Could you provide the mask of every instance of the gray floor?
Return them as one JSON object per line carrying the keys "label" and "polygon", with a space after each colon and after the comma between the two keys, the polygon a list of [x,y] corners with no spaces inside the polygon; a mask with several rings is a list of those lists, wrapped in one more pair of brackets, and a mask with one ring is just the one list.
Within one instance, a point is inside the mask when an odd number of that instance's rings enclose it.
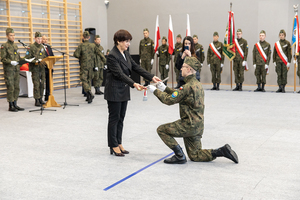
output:
{"label": "gray floor", "polygon": [[[279,94],[272,92],[278,88],[268,87],[266,93],[253,93],[254,86],[245,86],[243,92],[237,92],[229,91],[229,86],[221,86],[221,91],[215,91],[205,90],[205,129],[203,139],[203,148],[217,148],[228,142],[238,155],[240,163],[236,164],[224,158],[220,158],[208,163],[198,163],[189,161],[183,165],[166,165],[161,161],[153,165],[112,188],[106,191],[104,189],[172,152],[165,146],[156,133],[156,128],[161,124],[179,119],[178,105],[168,106],[161,104],[152,94],[148,94],[148,101],[142,101],[143,94],[135,90],[131,90],[132,98],[129,104],[125,121],[123,146],[131,153],[123,158],[110,155],[107,145],[106,129],[107,125],[107,105],[102,96],[97,96],[91,105],[87,104],[81,94],[81,88],[68,89],[68,104],[79,104],[79,107],[67,106],[66,109],[58,108],[56,112],[46,111],[41,116],[39,112],[31,113],[27,112],[34,108],[34,100],[30,98],[19,98],[19,105],[26,108],[25,112],[14,113],[8,112],[6,99],[0,99],[0,200],[71,199],[203,199],[233,200],[238,199],[300,199],[300,137],[299,124],[300,114],[299,106],[300,94],[293,93],[291,88],[286,89],[290,92],[283,94]],[[63,89],[54,92],[57,102],[63,102]],[[207,90],[212,85],[203,85]],[[177,140],[183,146],[182,138]]]}

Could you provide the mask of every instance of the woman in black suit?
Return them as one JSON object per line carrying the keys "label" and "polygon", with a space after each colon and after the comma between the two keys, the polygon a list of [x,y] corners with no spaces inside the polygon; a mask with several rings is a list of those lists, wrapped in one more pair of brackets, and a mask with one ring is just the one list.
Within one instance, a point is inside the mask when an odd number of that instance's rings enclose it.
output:
{"label": "woman in black suit", "polygon": [[134,71],[148,80],[152,80],[155,82],[161,81],[159,78],[151,74],[142,68],[137,64],[134,61],[127,50],[129,46],[132,39],[131,35],[128,31],[124,30],[118,30],[114,35],[114,43],[115,45],[108,55],[107,58],[107,72],[106,77],[104,97],[107,101],[109,114],[108,129],[108,145],[110,148],[110,153],[113,154],[113,153],[117,156],[124,156],[124,154],[128,154],[129,152],[125,150],[122,144],[122,137],[123,123],[126,111],[128,101],[130,100],[130,87],[141,91],[144,87],[139,84],[134,82],[131,78],[131,72]]}

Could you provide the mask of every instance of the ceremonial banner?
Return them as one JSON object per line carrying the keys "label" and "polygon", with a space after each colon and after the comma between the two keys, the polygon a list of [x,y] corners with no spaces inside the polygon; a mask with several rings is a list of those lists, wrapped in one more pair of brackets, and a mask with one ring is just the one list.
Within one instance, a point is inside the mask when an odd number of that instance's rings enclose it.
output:
{"label": "ceremonial banner", "polygon": [[172,55],[174,51],[174,38],[173,27],[172,22],[171,15],[169,15],[169,23],[168,38],[169,44],[168,51],[170,55]]}
{"label": "ceremonial banner", "polygon": [[156,52],[159,45],[160,36],[159,25],[159,21],[158,23],[159,19],[159,16],[157,15],[156,21],[155,36],[155,47],[154,48],[155,52]]}
{"label": "ceremonial banner", "polygon": [[295,55],[299,55],[300,48],[299,33],[299,24],[298,15],[296,14],[294,18],[293,30],[292,34],[293,32],[292,37],[292,46],[296,45],[295,46]]}
{"label": "ceremonial banner", "polygon": [[228,18],[228,23],[227,25],[224,39],[223,54],[231,61],[234,59],[235,55],[235,32],[234,17],[234,13],[231,11],[229,11]]}
{"label": "ceremonial banner", "polygon": [[191,36],[190,26],[189,15],[188,13],[187,16],[187,23],[186,36]]}

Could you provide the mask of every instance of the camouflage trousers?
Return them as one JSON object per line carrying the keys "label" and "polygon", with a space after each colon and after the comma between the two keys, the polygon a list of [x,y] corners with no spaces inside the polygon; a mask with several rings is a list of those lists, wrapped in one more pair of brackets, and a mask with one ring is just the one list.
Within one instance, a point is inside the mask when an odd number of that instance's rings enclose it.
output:
{"label": "camouflage trousers", "polygon": [[257,84],[262,84],[260,83],[266,84],[266,77],[267,71],[266,73],[265,65],[256,65],[255,74],[257,80]]}
{"label": "camouflage trousers", "polygon": [[103,68],[98,68],[98,71],[93,71],[93,84],[95,88],[97,88],[101,87],[103,80]]}
{"label": "camouflage trousers", "polygon": [[297,70],[297,74],[299,78],[299,84],[300,82],[300,59],[298,62]]}
{"label": "camouflage trousers", "polygon": [[19,73],[19,65],[15,66],[7,67],[4,67],[4,78],[7,90],[7,102],[11,102],[16,101],[18,100],[19,92],[20,92],[19,81],[20,78]]}
{"label": "camouflage trousers", "polygon": [[91,90],[91,81],[93,77],[93,69],[91,68],[83,68],[85,69],[80,68],[80,80],[81,80],[84,91],[87,92]]}
{"label": "camouflage trousers", "polygon": [[235,83],[243,83],[244,81],[244,72],[245,68],[246,67],[242,66],[242,62],[244,61],[234,61],[233,64],[234,62],[233,67],[233,69],[235,77]]}
{"label": "camouflage trousers", "polygon": [[275,70],[276,68],[277,77],[277,81],[278,85],[286,85],[287,83],[287,71],[288,73],[287,66],[282,62],[277,62],[276,65]]}
{"label": "camouflage trousers", "polygon": [[212,149],[202,149],[201,138],[202,138],[203,130],[203,124],[200,132],[198,131],[194,131],[188,130],[184,127],[186,127],[190,125],[186,125],[181,121],[183,120],[177,120],[177,121],[170,123],[164,124],[160,126],[157,128],[157,132],[160,137],[167,146],[172,149],[173,148],[178,144],[174,137],[182,137],[184,141],[185,146],[188,156],[192,161],[199,162],[204,162],[211,161],[214,159],[211,153]]}
{"label": "camouflage trousers", "polygon": [[32,80],[34,88],[34,97],[35,99],[39,99],[43,97],[45,81],[45,67],[41,64],[38,65],[30,66],[30,70],[32,73]]}
{"label": "camouflage trousers", "polygon": [[210,67],[211,72],[212,76],[212,83],[221,83],[221,64],[211,64]]}
{"label": "camouflage trousers", "polygon": [[161,80],[163,80],[168,77],[169,69],[166,69],[166,65],[160,65],[159,67],[159,71],[161,75]]}
{"label": "camouflage trousers", "polygon": [[[151,59],[149,60],[141,60],[141,67],[143,68],[150,73],[151,73],[152,67],[151,63]],[[149,82],[152,80],[148,80],[144,78],[142,79],[145,81],[149,81]]]}

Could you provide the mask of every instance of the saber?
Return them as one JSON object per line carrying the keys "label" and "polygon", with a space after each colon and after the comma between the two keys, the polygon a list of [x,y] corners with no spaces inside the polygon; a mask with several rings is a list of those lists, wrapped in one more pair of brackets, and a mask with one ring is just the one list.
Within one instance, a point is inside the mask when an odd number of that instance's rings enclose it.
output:
{"label": "saber", "polygon": [[164,82],[168,80],[170,78],[168,77],[163,80],[159,82],[152,84],[154,86],[158,85],[160,82]]}

